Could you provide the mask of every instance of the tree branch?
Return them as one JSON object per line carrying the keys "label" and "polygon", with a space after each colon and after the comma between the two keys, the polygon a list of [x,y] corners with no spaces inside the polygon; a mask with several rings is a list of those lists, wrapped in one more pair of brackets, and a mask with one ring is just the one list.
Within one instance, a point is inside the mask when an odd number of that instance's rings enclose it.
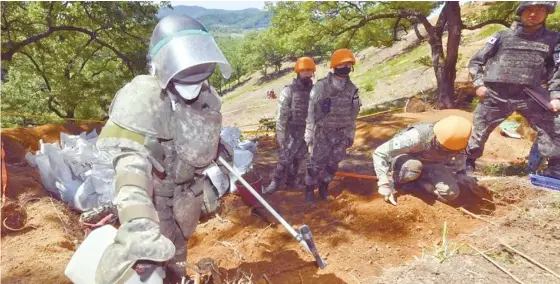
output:
{"label": "tree branch", "polygon": [[83,28],[71,26],[57,26],[55,27],[49,27],[47,31],[30,37],[20,42],[14,43],[10,43],[6,52],[3,51],[1,54],[1,60],[11,60],[12,56],[22,48],[26,46],[39,41],[47,37],[56,32],[61,31],[71,31],[80,32],[89,35],[94,41],[103,46],[109,49],[115,53],[127,66],[130,72],[134,75],[135,73],[133,67],[132,61],[125,55],[112,46],[105,42],[97,38],[97,33]]}
{"label": "tree branch", "polygon": [[21,51],[21,53],[27,57],[32,63],[40,74],[44,81],[46,85],[49,92],[52,91],[49,81],[44,71],[38,64],[31,55],[24,51]]}
{"label": "tree branch", "polygon": [[462,25],[462,29],[471,30],[475,30],[486,26],[492,24],[498,24],[508,27],[512,24],[511,23],[505,20],[497,19],[491,19],[484,22],[470,26],[468,26],[464,24]]}
{"label": "tree branch", "polygon": [[86,58],[77,72],[73,74],[72,78],[77,75],[81,73],[81,72],[85,67],[87,63],[95,54],[96,53],[103,47],[101,46],[100,46],[94,50],[89,57]]}
{"label": "tree branch", "polygon": [[51,96],[49,96],[47,105],[49,109],[49,110],[53,111],[56,115],[62,118],[69,118],[69,114],[67,113],[66,115],[62,114],[53,104],[54,98],[51,94]]}
{"label": "tree branch", "polygon": [[393,28],[393,40],[394,42],[398,40],[397,35],[398,32],[397,31],[399,24],[402,18],[399,17],[395,23],[394,27]]}

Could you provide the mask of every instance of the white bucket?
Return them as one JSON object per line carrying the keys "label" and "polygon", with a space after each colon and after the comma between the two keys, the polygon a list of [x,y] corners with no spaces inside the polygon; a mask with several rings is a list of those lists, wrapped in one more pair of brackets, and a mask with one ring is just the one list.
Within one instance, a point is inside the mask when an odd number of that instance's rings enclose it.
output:
{"label": "white bucket", "polygon": [[[75,284],[95,284],[95,276],[98,264],[105,249],[111,244],[112,244],[117,232],[117,229],[110,225],[105,225],[92,231],[86,238],[73,255],[64,272],[67,278],[68,278]],[[156,270],[146,282],[141,282],[139,275],[135,273],[123,283],[128,284],[163,284],[164,270],[159,266]]]}

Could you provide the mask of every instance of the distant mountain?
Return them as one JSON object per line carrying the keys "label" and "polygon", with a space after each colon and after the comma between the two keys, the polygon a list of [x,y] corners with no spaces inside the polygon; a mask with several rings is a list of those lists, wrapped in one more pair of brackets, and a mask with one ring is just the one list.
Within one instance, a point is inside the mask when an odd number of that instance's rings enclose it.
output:
{"label": "distant mountain", "polygon": [[260,10],[255,8],[251,8],[242,10],[207,9],[199,6],[184,6],[182,5],[173,7],[173,9],[167,8],[162,8],[158,13],[158,18],[162,18],[169,15],[180,14],[188,15],[200,20],[205,27],[212,30],[225,31],[223,30],[239,31],[266,28],[270,26],[271,15],[269,12]]}

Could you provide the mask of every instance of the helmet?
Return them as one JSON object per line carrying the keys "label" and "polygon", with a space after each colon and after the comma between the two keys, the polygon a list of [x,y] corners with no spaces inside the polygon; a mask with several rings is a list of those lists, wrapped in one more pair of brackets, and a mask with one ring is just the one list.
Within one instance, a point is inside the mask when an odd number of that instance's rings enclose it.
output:
{"label": "helmet", "polygon": [[445,148],[449,150],[456,151],[460,150],[465,149],[468,143],[472,130],[472,123],[465,118],[458,116],[451,115],[438,121],[433,128],[435,135],[437,141]]}
{"label": "helmet", "polygon": [[353,64],[357,63],[352,53],[349,49],[338,49],[332,54],[330,62],[330,68],[334,68],[339,65],[345,63],[351,62]]}
{"label": "helmet", "polygon": [[314,62],[312,58],[308,57],[301,57],[297,59],[295,66],[295,72],[298,73],[305,70],[309,70],[314,72],[316,71],[316,67]]}
{"label": "helmet", "polygon": [[520,16],[523,10],[531,6],[542,6],[546,7],[550,15],[551,14],[555,12],[556,1],[520,1],[516,11],[517,15]]}
{"label": "helmet", "polygon": [[[162,19],[156,26],[153,31],[150,42],[149,51],[149,57],[151,61],[152,71],[156,77],[161,88],[165,89],[171,80],[176,83],[175,88],[179,90],[181,95],[187,99],[191,99],[197,96],[204,81],[213,73],[216,64],[219,66],[224,78],[229,78],[232,72],[232,68],[212,37],[201,23],[194,18],[184,15],[171,15]],[[182,94],[193,93],[192,97],[187,98]]]}

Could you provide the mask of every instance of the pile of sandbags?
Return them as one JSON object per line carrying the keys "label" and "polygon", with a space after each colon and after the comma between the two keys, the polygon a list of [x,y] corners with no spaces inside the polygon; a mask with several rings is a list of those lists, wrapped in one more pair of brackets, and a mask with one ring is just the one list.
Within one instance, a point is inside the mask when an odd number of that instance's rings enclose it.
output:
{"label": "pile of sandbags", "polygon": [[[78,211],[86,211],[112,200],[114,196],[114,188],[113,183],[114,173],[112,159],[119,151],[100,151],[95,145],[98,135],[95,130],[90,133],[83,132],[79,135],[71,135],[61,132],[60,143],[44,143],[40,140],[40,150],[35,153],[26,153],[26,159],[31,166],[38,168],[43,186],[50,192]],[[234,149],[234,167],[241,175],[252,169],[252,161],[257,149],[257,143],[252,141],[240,141],[241,132],[238,128],[227,127],[222,130],[221,135],[222,140]],[[235,184],[236,178],[229,173],[230,190],[235,191]]]}

